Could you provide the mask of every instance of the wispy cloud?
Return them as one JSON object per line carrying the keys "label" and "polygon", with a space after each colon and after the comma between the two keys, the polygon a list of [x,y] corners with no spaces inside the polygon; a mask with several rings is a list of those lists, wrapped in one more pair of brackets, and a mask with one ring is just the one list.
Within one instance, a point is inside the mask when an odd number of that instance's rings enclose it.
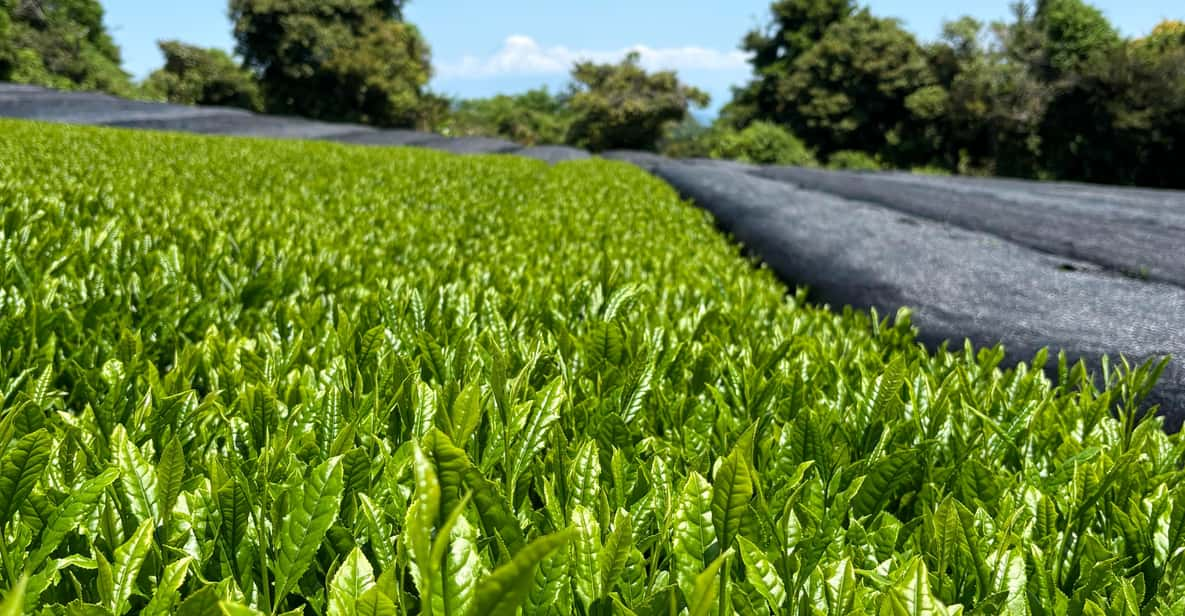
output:
{"label": "wispy cloud", "polygon": [[513,35],[508,37],[497,51],[486,57],[466,56],[456,62],[442,62],[437,65],[438,76],[446,78],[481,78],[512,75],[546,75],[568,73],[575,62],[587,60],[599,62],[617,62],[630,52],[637,52],[640,56],[640,64],[648,70],[734,70],[747,68],[747,55],[740,51],[723,51],[694,46],[663,48],[654,48],[639,44],[619,50],[579,50],[561,46],[543,47],[531,37],[523,35]]}

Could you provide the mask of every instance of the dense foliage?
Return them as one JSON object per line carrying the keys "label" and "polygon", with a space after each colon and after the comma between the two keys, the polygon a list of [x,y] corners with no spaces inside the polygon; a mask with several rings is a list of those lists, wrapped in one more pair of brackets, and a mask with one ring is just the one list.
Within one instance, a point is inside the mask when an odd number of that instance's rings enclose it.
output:
{"label": "dense foliage", "polygon": [[230,0],[229,5],[238,51],[248,66],[257,72],[262,86],[268,111],[329,120],[354,121],[384,126],[413,126],[424,123],[425,116],[434,113],[439,101],[425,92],[431,73],[428,44],[415,26],[401,20],[402,0],[332,0],[314,3],[303,0]]}
{"label": "dense foliage", "polygon": [[11,29],[11,19],[9,15],[8,0],[0,0],[0,81],[7,81],[11,79],[11,74],[15,61],[15,50],[12,44],[10,31]]}
{"label": "dense foliage", "polygon": [[458,101],[446,116],[446,120],[438,128],[441,132],[452,135],[501,136],[525,145],[561,144],[565,142],[570,121],[565,104],[567,97],[552,94],[544,87],[516,95],[498,95],[484,99],[469,99]]}
{"label": "dense foliage", "polygon": [[773,121],[788,128],[824,157],[841,150],[857,151],[900,168],[928,166],[959,172],[1185,188],[1185,177],[1175,171],[1185,163],[1185,46],[1170,20],[1142,39],[1124,40],[1098,9],[1081,0],[1045,0],[1015,4],[1012,19],[988,27],[968,17],[947,23],[941,41],[924,47],[892,21],[876,18],[850,0],[777,0],[772,4],[770,24],[747,35],[742,45],[753,54],[754,79],[738,91],[721,116],[725,124],[741,128],[755,121]]}
{"label": "dense foliage", "polygon": [[881,169],[883,166],[876,158],[862,151],[848,150],[844,150],[833,153],[827,160],[827,165],[829,168],[842,170],[860,170],[869,171]]}
{"label": "dense foliage", "polygon": [[709,102],[709,96],[702,91],[681,83],[673,71],[646,72],[639,64],[640,56],[632,52],[619,64],[577,63],[572,71],[572,88],[566,104],[572,119],[567,139],[569,143],[595,151],[611,149],[654,149],[670,125],[685,120],[691,107],[705,107]]}
{"label": "dense foliage", "polygon": [[[886,157],[904,156],[903,149],[919,113],[911,103],[933,83],[932,72],[921,46],[893,20],[876,18],[866,10],[851,13],[849,6],[827,12],[828,25],[812,24],[810,29],[821,31],[820,37],[804,45],[788,32],[780,37],[779,55],[773,60],[774,66],[760,73],[764,77],[748,89],[739,91],[737,104],[742,108],[758,104],[769,105],[755,117],[782,124],[824,154],[845,150],[859,150]],[[792,60],[787,71],[778,71],[777,66],[785,63]],[[763,52],[758,49],[754,62],[759,63]],[[749,37],[749,45],[755,48],[754,37]]]}
{"label": "dense foliage", "polygon": [[769,122],[757,121],[739,131],[731,130],[718,131],[712,143],[709,156],[758,164],[803,165],[812,165],[816,163],[813,153],[793,134],[781,126]]}
{"label": "dense foliage", "polygon": [[257,111],[263,108],[262,95],[252,73],[244,69],[229,55],[222,50],[201,48],[175,41],[160,41],[158,45],[165,57],[165,65],[150,76],[143,85],[146,94],[174,103],[205,105],[232,106]]}
{"label": "dense foliage", "polygon": [[120,52],[103,24],[103,10],[98,0],[2,0],[0,4],[0,79],[64,89],[100,90],[122,95],[134,94],[134,90],[129,77],[120,67]]}
{"label": "dense foliage", "polygon": [[622,163],[587,161],[553,166],[514,157],[460,157],[426,151],[210,138],[0,122],[0,588],[0,612],[115,614],[244,614],[516,614],[622,613],[757,614],[1177,614],[1185,607],[1185,443],[1134,413],[1156,370],[1110,371],[1102,393],[1080,366],[1056,365],[1057,385],[1034,366],[1004,367],[1000,349],[927,352],[915,343],[906,313],[891,321],[812,307],[748,261],[669,187]]}
{"label": "dense foliage", "polygon": [[446,134],[500,136],[526,145],[549,144],[566,144],[598,151],[610,149],[657,150],[670,140],[670,132],[694,120],[689,113],[691,107],[704,107],[709,101],[707,94],[680,82],[673,71],[647,72],[640,64],[640,55],[632,53],[618,64],[577,63],[572,70],[570,83],[564,92],[554,95],[542,88],[517,95],[500,95],[485,99],[462,100],[455,103],[437,129]]}

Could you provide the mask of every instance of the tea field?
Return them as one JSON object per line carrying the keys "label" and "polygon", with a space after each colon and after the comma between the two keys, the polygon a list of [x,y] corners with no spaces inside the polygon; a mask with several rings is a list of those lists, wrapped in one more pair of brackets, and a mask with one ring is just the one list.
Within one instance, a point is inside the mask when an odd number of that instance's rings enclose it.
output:
{"label": "tea field", "polygon": [[430,151],[175,135],[0,120],[0,613],[252,615],[720,614],[1185,614],[1185,443],[1136,411],[1164,364],[1112,365],[1099,379],[1052,353],[1018,366],[1004,364],[1004,350],[957,345],[931,353],[916,342],[907,311],[891,317],[815,306],[752,261],[667,185],[624,163],[592,159],[551,165],[513,157],[465,157]]}

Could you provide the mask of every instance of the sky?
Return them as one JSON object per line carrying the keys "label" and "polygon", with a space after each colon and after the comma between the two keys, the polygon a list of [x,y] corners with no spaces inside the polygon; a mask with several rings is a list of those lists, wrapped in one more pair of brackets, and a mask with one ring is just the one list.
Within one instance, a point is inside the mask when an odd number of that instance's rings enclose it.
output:
{"label": "sky", "polygon": [[[711,111],[719,108],[730,97],[730,87],[747,82],[750,70],[737,46],[746,32],[766,22],[770,0],[473,0],[411,0],[404,16],[419,27],[432,49],[435,72],[431,89],[445,95],[469,98],[520,92],[545,84],[554,91],[564,88],[571,64],[580,58],[614,62],[631,50],[638,51],[646,68],[677,70],[681,79],[712,94]],[[125,68],[140,80],[164,62],[155,42],[166,38],[233,51],[226,0],[103,0],[107,24],[123,52]],[[923,41],[936,40],[944,21],[968,14],[986,22],[1007,18],[1010,0],[864,0],[876,16],[896,17]],[[1143,35],[1164,18],[1185,18],[1185,7],[1180,0],[1092,0],[1126,36]]]}

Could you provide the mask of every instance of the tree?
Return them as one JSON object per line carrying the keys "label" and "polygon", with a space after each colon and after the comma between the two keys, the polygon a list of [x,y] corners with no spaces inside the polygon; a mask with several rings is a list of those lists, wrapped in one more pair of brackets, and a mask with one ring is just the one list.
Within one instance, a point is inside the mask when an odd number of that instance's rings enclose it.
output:
{"label": "tree", "polygon": [[1036,0],[1035,23],[1044,36],[1044,50],[1048,69],[1054,78],[1071,73],[1109,54],[1122,44],[1121,37],[1099,9],[1081,0]]}
{"label": "tree", "polygon": [[1146,53],[1165,53],[1185,48],[1185,22],[1174,20],[1164,20],[1155,27],[1148,36],[1133,41],[1134,49]]}
{"label": "tree", "polygon": [[1171,34],[1166,38],[1150,37],[1113,48],[1107,54],[1081,66],[1074,78],[1052,102],[1040,131],[1046,148],[1044,163],[1054,176],[1082,181],[1166,187],[1185,187],[1180,171],[1185,164],[1185,39],[1174,40]]}
{"label": "tree", "polygon": [[567,101],[573,120],[567,136],[567,142],[596,151],[616,148],[653,150],[669,125],[686,119],[690,106],[706,107],[710,97],[699,89],[681,84],[673,71],[648,73],[639,66],[640,56],[631,52],[620,64],[577,63],[572,72],[573,84]]}
{"label": "tree", "polygon": [[425,108],[438,102],[424,92],[430,77],[429,48],[417,28],[402,21],[402,0],[229,0],[238,52],[260,78],[268,111],[332,120],[362,122],[385,126],[412,126],[424,122]]}
{"label": "tree", "polygon": [[726,131],[717,137],[711,151],[712,157],[759,164],[769,164],[811,166],[817,164],[813,154],[798,138],[781,126],[763,121],[755,121],[741,131]]}
{"label": "tree", "polygon": [[222,50],[201,48],[176,41],[159,41],[158,45],[165,57],[165,65],[150,75],[144,85],[145,92],[171,102],[185,104],[231,106],[257,111],[262,110],[262,96],[253,74],[240,66],[232,57]]}
{"label": "tree", "polygon": [[776,0],[771,6],[771,23],[765,27],[748,32],[742,43],[741,48],[750,54],[755,78],[750,84],[735,90],[733,100],[722,111],[722,117],[735,128],[742,128],[750,122],[761,119],[785,124],[794,110],[785,106],[779,94],[782,80],[791,73],[794,62],[818,42],[830,26],[846,19],[856,12],[854,0]]}
{"label": "tree", "polygon": [[10,80],[14,62],[13,50],[11,45],[10,36],[11,21],[9,15],[9,8],[7,0],[0,0],[0,81],[6,81]]}
{"label": "tree", "polygon": [[0,27],[8,29],[7,78],[17,82],[41,85],[63,89],[99,90],[128,96],[134,93],[129,76],[120,67],[121,59],[119,50],[103,24],[103,9],[96,0],[59,0],[52,2],[37,0],[7,0],[6,23]]}
{"label": "tree", "polygon": [[[936,82],[922,47],[894,20],[877,18],[864,10],[828,27],[819,41],[795,59],[789,73],[779,81],[778,94],[783,109],[774,116],[823,154],[844,150],[859,150],[879,155],[889,161],[907,165],[925,163],[925,153],[915,152],[919,123],[914,112],[932,111],[935,92],[923,90]],[[910,98],[921,91],[920,97]]]}
{"label": "tree", "polygon": [[1043,65],[1044,44],[1027,5],[1014,5],[1014,20],[1009,23],[997,23],[988,28],[973,18],[967,17],[944,24],[942,38],[927,50],[935,77],[946,93],[944,113],[935,118],[938,128],[934,146],[942,167],[963,173],[1001,174],[1035,178],[1040,168],[1040,141],[1037,133],[1054,90],[1034,68]]}

